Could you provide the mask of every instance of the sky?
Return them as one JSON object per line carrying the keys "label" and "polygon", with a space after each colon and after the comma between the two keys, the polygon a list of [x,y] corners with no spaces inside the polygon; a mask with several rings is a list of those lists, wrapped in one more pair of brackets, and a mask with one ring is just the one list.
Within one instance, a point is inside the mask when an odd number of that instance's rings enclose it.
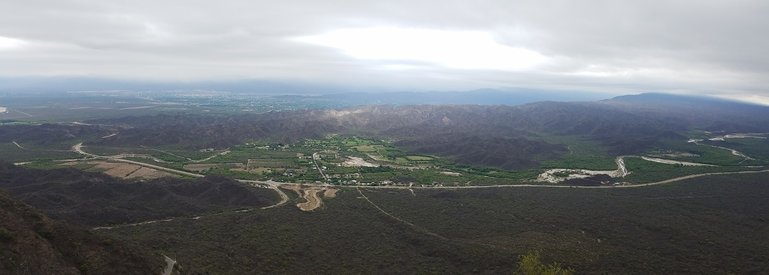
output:
{"label": "sky", "polygon": [[769,104],[769,1],[731,0],[553,1],[478,0],[400,1],[325,0],[237,1],[144,1],[2,0],[0,4],[0,78],[35,77],[87,77],[117,79],[125,81],[158,81],[173,82],[263,80],[399,90],[453,90],[523,88],[588,91],[617,94],[650,91],[715,95]]}

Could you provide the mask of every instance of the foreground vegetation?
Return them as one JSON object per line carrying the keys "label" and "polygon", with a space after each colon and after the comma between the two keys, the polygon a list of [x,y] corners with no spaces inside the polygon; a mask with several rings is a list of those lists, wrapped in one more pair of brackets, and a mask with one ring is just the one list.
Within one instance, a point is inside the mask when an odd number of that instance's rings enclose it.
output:
{"label": "foreground vegetation", "polygon": [[[769,188],[766,174],[710,177],[673,184],[634,189],[583,190],[579,189],[500,188],[477,190],[416,190],[416,197],[406,190],[362,190],[371,201],[401,221],[384,214],[361,197],[357,189],[344,189],[336,199],[328,201],[322,210],[306,214],[292,207],[245,213],[237,213],[106,231],[111,236],[143,243],[158,251],[175,255],[189,271],[202,272],[245,273],[253,271],[310,272],[334,273],[339,272],[368,273],[385,271],[396,273],[512,273],[519,269],[519,255],[541,250],[541,261],[547,265],[558,261],[563,269],[572,269],[582,274],[629,273],[765,273],[769,271],[765,229],[769,224]],[[308,226],[295,226],[297,220]]]}

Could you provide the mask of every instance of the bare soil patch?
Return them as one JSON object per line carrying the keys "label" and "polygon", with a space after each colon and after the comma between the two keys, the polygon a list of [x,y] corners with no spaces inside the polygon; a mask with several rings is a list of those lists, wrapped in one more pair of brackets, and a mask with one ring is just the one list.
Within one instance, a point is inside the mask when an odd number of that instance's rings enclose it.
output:
{"label": "bare soil patch", "polygon": [[339,189],[329,188],[325,190],[324,194],[324,198],[334,198],[336,197],[336,193],[340,190]]}
{"label": "bare soil patch", "polygon": [[285,185],[281,185],[280,188],[294,191],[299,197],[304,199],[306,201],[295,204],[300,210],[308,212],[313,211],[317,209],[323,205],[323,201],[319,195],[322,193],[324,198],[329,199],[336,197],[336,193],[338,189],[328,187],[318,186]]}
{"label": "bare soil patch", "polygon": [[145,167],[141,167],[126,177],[127,178],[153,179],[165,177],[175,177],[175,175],[173,174]]}
{"label": "bare soil patch", "polygon": [[379,165],[368,162],[359,157],[348,157],[348,160],[344,161],[341,165],[347,167],[378,167]]}
{"label": "bare soil patch", "polygon": [[307,201],[306,202],[298,203],[297,206],[300,210],[305,211],[312,211],[316,209],[322,205],[322,200],[318,197],[318,193],[322,191],[321,189],[311,189],[307,190],[303,190],[304,194],[303,198]]}

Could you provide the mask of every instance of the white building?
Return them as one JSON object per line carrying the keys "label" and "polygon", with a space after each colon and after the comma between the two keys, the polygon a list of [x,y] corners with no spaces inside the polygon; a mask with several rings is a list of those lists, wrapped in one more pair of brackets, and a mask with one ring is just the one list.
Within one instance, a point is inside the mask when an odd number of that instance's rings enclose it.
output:
{"label": "white building", "polygon": [[7,108],[5,107],[0,107],[0,113],[7,113]]}

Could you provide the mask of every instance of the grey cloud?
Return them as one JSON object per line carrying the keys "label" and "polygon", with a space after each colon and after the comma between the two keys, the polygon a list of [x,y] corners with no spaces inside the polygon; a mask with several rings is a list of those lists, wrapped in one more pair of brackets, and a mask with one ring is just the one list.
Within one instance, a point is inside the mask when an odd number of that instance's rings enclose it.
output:
{"label": "grey cloud", "polygon": [[[769,99],[769,93],[761,90],[769,84],[769,55],[764,54],[769,45],[769,2],[745,0],[727,1],[607,1],[515,1],[503,0],[457,1],[342,1],[113,1],[11,0],[0,3],[0,36],[21,39],[29,43],[25,48],[0,50],[0,76],[83,75],[131,79],[180,80],[218,80],[251,78],[299,80],[362,86],[389,86],[400,89],[446,89],[518,87],[580,89],[601,91],[656,90],[715,93],[758,94]],[[458,70],[425,65],[409,71],[381,70],[382,61],[356,60],[334,49],[297,43],[289,38],[316,34],[336,29],[393,26],[433,29],[490,31],[502,44],[534,50],[552,58],[552,63],[532,71],[514,72]]]}

